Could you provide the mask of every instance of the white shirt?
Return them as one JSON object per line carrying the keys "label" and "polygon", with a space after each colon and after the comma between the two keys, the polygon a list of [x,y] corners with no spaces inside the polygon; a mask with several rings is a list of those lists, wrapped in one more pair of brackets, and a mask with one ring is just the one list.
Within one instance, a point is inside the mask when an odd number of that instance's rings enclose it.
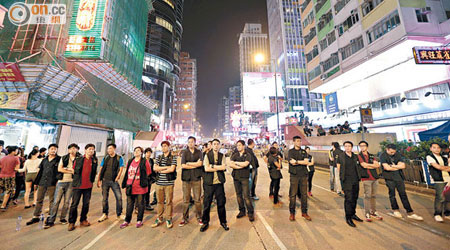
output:
{"label": "white shirt", "polygon": [[39,169],[40,168],[38,168],[42,160],[43,159],[37,159],[33,160],[29,159],[25,161],[24,166],[23,168],[18,171],[20,172],[24,172],[26,171],[28,173],[37,173]]}
{"label": "white shirt", "polygon": [[[438,161],[437,163],[434,158],[429,155],[426,158],[427,164],[428,162],[429,167],[434,167],[430,164],[435,163],[436,163],[442,166],[444,166],[444,161],[442,157],[438,155],[434,155]],[[450,177],[449,172],[445,171],[441,171],[442,173],[443,178],[444,182],[450,183]],[[441,182],[439,181],[433,181],[436,182]]]}

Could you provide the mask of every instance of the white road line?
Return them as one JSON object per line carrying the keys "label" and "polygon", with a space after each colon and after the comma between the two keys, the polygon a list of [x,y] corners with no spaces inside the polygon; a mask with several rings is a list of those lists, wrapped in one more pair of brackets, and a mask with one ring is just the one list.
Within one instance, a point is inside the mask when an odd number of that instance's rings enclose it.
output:
{"label": "white road line", "polygon": [[261,212],[257,212],[257,214],[259,218],[269,233],[280,248],[280,249],[284,250],[288,250],[287,249],[286,247],[275,233],[273,230],[264,218],[260,213]]}
{"label": "white road line", "polygon": [[82,249],[82,250],[86,250],[89,249],[97,242],[109,231],[115,226],[117,225],[118,221],[115,221],[114,223],[109,226],[106,230],[101,233],[93,240],[87,245],[83,248]]}

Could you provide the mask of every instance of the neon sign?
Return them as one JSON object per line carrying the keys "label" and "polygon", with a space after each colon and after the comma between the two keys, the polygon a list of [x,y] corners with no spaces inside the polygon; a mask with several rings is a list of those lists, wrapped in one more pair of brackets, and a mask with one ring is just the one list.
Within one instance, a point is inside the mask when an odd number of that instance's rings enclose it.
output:
{"label": "neon sign", "polygon": [[450,48],[448,47],[413,47],[413,52],[416,63],[417,64],[450,64]]}
{"label": "neon sign", "polygon": [[87,31],[93,28],[95,21],[98,3],[98,0],[81,0],[79,5],[78,10],[76,21],[76,25],[79,30],[83,31]]}

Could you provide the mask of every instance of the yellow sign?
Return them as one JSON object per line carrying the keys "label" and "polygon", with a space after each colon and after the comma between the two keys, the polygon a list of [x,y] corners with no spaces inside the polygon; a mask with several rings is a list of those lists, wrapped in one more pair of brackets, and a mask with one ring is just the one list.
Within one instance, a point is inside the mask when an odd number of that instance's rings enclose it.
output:
{"label": "yellow sign", "polygon": [[360,109],[361,121],[362,123],[367,124],[373,124],[374,122],[373,123],[372,109],[368,108],[364,108],[366,109]]}
{"label": "yellow sign", "polygon": [[90,30],[94,26],[95,22],[98,0],[81,0],[79,6],[76,21],[76,25],[78,29],[82,31],[86,31]]}
{"label": "yellow sign", "polygon": [[0,92],[0,109],[11,109],[22,110],[26,110],[27,106],[28,99],[29,93],[27,92]]}

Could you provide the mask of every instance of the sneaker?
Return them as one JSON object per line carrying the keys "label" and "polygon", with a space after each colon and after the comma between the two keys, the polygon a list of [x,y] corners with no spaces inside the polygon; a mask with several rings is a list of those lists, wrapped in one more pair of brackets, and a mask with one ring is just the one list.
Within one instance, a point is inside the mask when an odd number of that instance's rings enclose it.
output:
{"label": "sneaker", "polygon": [[168,229],[169,227],[169,229],[173,227],[173,225],[171,221],[172,220],[166,220],[166,225]]}
{"label": "sneaker", "polygon": [[393,214],[394,217],[398,218],[402,218],[402,214],[398,211],[394,211]]}
{"label": "sneaker", "polygon": [[44,226],[44,229],[48,229],[54,226],[54,224],[52,223],[48,223],[47,225],[47,222]]}
{"label": "sneaker", "polygon": [[438,222],[442,223],[444,221],[441,215],[435,215],[434,218],[436,222]]}
{"label": "sneaker", "polygon": [[149,204],[153,206],[157,204],[157,200],[154,200]]}
{"label": "sneaker", "polygon": [[182,227],[186,225],[187,224],[187,220],[186,222],[184,219],[180,221],[182,222],[179,223],[179,227]]}
{"label": "sneaker", "polygon": [[370,215],[376,219],[378,220],[382,220],[384,218],[380,215],[379,214],[379,213],[375,211],[376,212],[372,212]]}
{"label": "sneaker", "polygon": [[252,197],[253,200],[259,200],[259,197],[255,195],[255,196]]}
{"label": "sneaker", "polygon": [[108,216],[106,214],[102,214],[102,215],[98,220],[98,222],[102,222],[108,219]]}
{"label": "sneaker", "polygon": [[127,222],[125,222],[120,225],[120,229],[123,229],[129,226],[129,223]]}
{"label": "sneaker", "polygon": [[136,225],[136,228],[139,228],[143,226],[143,222],[142,221],[138,221]]}
{"label": "sneaker", "polygon": [[154,224],[151,225],[152,228],[155,228],[162,224],[162,222],[159,218],[155,220]]}
{"label": "sneaker", "polygon": [[117,218],[117,220],[125,220],[126,216],[124,215],[118,215]]}
{"label": "sneaker", "polygon": [[415,214],[410,214],[412,215],[408,215],[407,218],[412,219],[419,221],[423,221],[423,218],[422,217]]}
{"label": "sneaker", "polygon": [[371,215],[368,213],[366,213],[365,216],[367,222],[372,222]]}
{"label": "sneaker", "polygon": [[64,225],[68,223],[69,222],[65,219],[61,219],[60,222],[60,223]]}
{"label": "sneaker", "polygon": [[200,226],[204,226],[203,225],[202,219],[198,219],[198,223]]}

